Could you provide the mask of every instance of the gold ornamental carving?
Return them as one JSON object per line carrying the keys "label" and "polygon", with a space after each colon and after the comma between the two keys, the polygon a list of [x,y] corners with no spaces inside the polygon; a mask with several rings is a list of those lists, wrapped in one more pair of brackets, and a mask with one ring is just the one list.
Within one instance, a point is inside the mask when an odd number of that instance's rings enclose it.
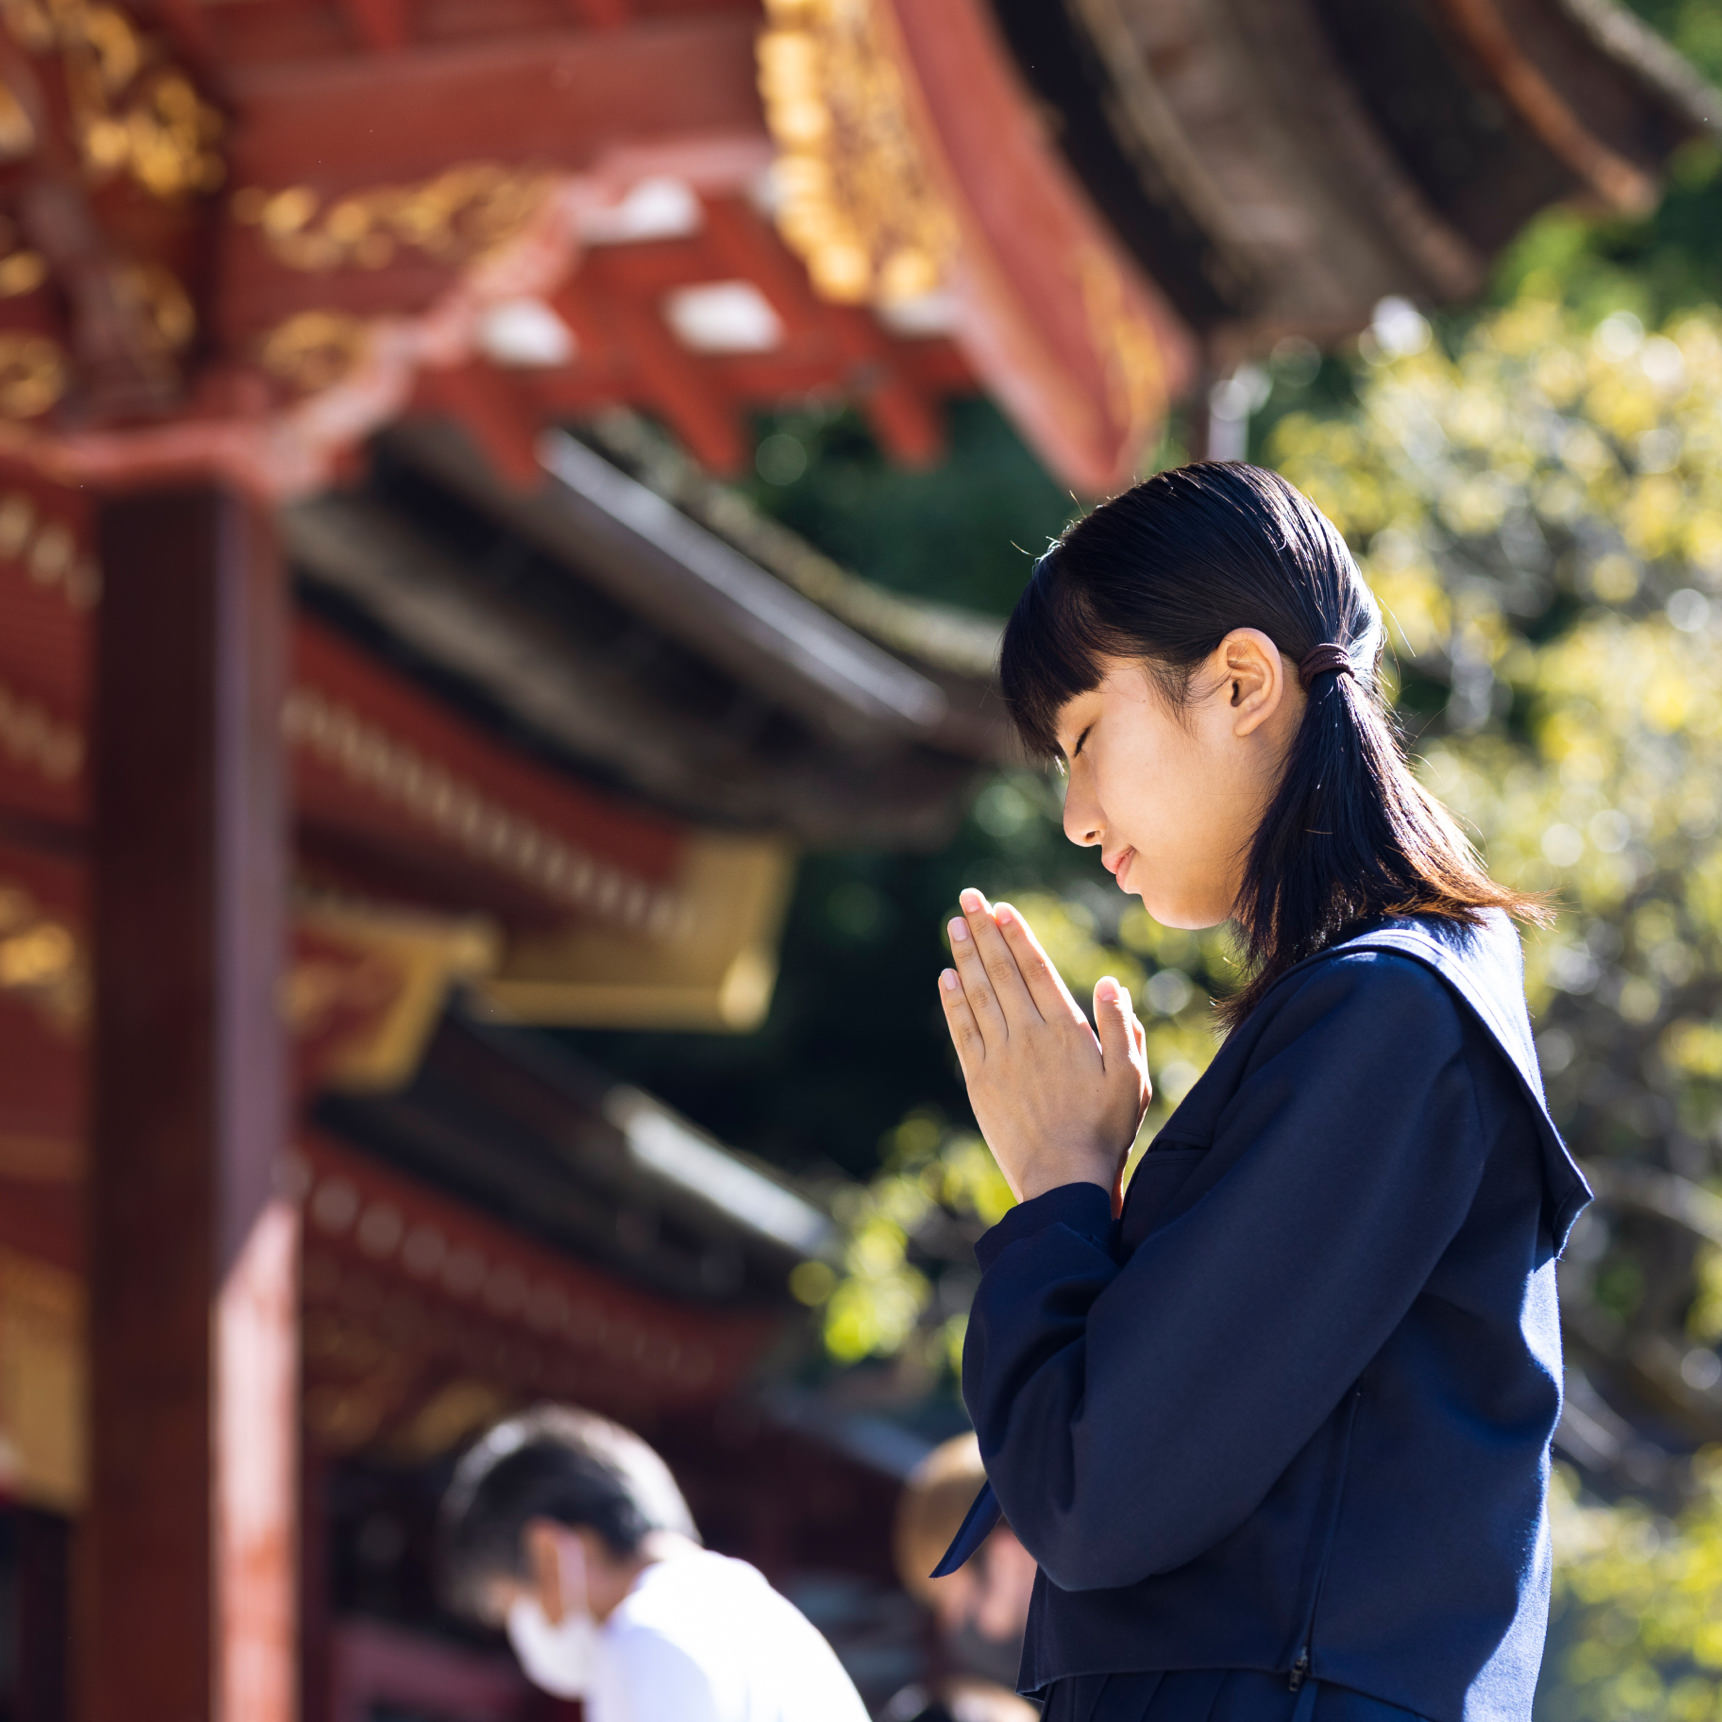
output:
{"label": "gold ornamental carving", "polygon": [[[0,492],[0,563],[14,564],[37,587],[57,591],[72,610],[86,613],[100,600],[101,574],[92,554],[80,549],[75,531],[63,521],[38,514],[34,501],[22,491]],[[32,762],[56,781],[75,775],[81,767],[82,748],[75,732],[50,724],[38,733],[58,738]],[[8,745],[7,714],[17,703],[0,683],[0,748]]]}
{"label": "gold ornamental carving", "polygon": [[54,406],[65,392],[68,376],[65,352],[57,342],[45,335],[15,331],[0,331],[0,419],[27,420],[38,417]]}
{"label": "gold ornamental carving", "polygon": [[903,73],[892,56],[878,0],[767,0],[768,27],[758,44],[759,81],[766,117],[778,150],[779,228],[787,244],[804,260],[817,292],[835,302],[889,304],[922,296],[941,286],[956,245],[956,223],[935,185],[916,134]]}
{"label": "gold ornamental carving", "polygon": [[[88,957],[82,942],[66,921],[43,908],[26,888],[9,881],[0,881],[0,993],[28,1001],[51,1028],[64,1035],[79,1035],[86,1021],[89,997]],[[0,741],[13,753],[15,702],[9,695],[0,697]]]}
{"label": "gold ornamental carving", "polygon": [[[97,184],[125,175],[155,197],[169,199],[214,190],[224,177],[224,164],[217,148],[223,129],[220,113],[200,98],[186,73],[166,60],[120,8],[81,0],[0,0],[0,23],[25,52],[38,59],[58,56],[64,80],[72,134],[87,176]],[[17,92],[8,89],[0,103],[0,156],[16,160],[28,156],[35,144],[35,124]]]}
{"label": "gold ornamental carving", "polygon": [[1096,247],[1081,253],[1078,263],[1082,300],[1090,340],[1103,371],[1108,411],[1131,445],[1144,441],[1165,410],[1167,394],[1166,375],[1159,341],[1153,327],[1127,300],[1123,278],[1116,264]]}
{"label": "gold ornamental carving", "polygon": [[[0,298],[19,297],[34,291],[44,283],[48,274],[46,262],[40,254],[25,244],[15,224],[0,214]],[[0,160],[4,159],[4,151],[0,148]]]}
{"label": "gold ornamental carving", "polygon": [[238,222],[255,227],[272,256],[286,267],[307,272],[384,268],[406,250],[448,265],[464,263],[515,236],[537,211],[553,180],[542,172],[509,168],[492,162],[457,165],[421,183],[357,191],[330,198],[304,185],[273,191],[249,186],[233,194],[232,211]]}
{"label": "gold ornamental carving", "polygon": [[267,373],[294,390],[310,394],[335,384],[351,372],[363,356],[369,332],[365,320],[336,310],[309,310],[289,317],[263,337],[259,360]]}
{"label": "gold ornamental carving", "polygon": [[284,709],[284,734],[291,745],[424,824],[480,862],[492,866],[579,916],[618,925],[632,934],[663,940],[685,934],[688,908],[674,889],[657,885],[559,837],[529,815],[492,797],[481,783],[455,774],[341,701],[303,683],[294,689]]}
{"label": "gold ornamental carving", "polygon": [[[189,345],[196,332],[196,313],[187,292],[171,270],[157,263],[122,264],[115,272],[114,285],[117,296],[137,315],[136,322],[145,341],[159,353],[178,354]],[[6,264],[0,261],[0,275]]]}

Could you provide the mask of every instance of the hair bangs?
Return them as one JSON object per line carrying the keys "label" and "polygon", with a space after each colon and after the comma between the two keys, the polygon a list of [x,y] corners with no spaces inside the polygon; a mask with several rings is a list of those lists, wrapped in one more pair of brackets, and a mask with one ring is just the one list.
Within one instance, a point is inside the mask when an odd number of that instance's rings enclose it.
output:
{"label": "hair bangs", "polygon": [[1001,645],[1000,680],[1003,696],[1024,748],[1032,758],[1053,762],[1063,758],[1057,734],[1059,713],[1070,700],[1097,687],[1105,675],[1102,659],[1118,649],[1114,639],[1062,567],[1063,544],[1049,549],[1040,559],[1007,624]]}

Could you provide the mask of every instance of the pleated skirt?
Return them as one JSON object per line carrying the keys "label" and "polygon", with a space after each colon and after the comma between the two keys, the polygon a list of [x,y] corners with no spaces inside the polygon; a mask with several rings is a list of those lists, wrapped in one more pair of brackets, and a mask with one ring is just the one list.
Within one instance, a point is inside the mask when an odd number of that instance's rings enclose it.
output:
{"label": "pleated skirt", "polygon": [[1041,1722],[1295,1722],[1387,1722],[1424,1722],[1412,1712],[1331,1683],[1311,1681],[1299,1693],[1290,1690],[1285,1676],[1245,1670],[1203,1670],[1080,1676],[1055,1682],[1048,1693]]}

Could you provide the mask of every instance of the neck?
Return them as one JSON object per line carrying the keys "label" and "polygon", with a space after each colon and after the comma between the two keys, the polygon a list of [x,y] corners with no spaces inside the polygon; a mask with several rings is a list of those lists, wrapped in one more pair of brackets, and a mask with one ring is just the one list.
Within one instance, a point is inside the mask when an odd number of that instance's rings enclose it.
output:
{"label": "neck", "polygon": [[602,1625],[631,1592],[646,1569],[692,1546],[686,1539],[669,1532],[654,1532],[649,1534],[632,1554],[618,1559],[606,1559],[601,1572],[594,1572],[588,1605],[595,1620]]}

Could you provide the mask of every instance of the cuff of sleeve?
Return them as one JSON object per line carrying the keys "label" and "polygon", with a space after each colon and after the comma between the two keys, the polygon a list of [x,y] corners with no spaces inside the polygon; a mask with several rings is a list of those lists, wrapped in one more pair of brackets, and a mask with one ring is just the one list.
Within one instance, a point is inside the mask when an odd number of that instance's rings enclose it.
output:
{"label": "cuff of sleeve", "polygon": [[1111,1194],[1093,1182],[1078,1182],[1056,1187],[1017,1206],[979,1239],[974,1249],[979,1264],[984,1272],[1009,1245],[1051,1227],[1061,1226],[1107,1250],[1113,1225]]}

